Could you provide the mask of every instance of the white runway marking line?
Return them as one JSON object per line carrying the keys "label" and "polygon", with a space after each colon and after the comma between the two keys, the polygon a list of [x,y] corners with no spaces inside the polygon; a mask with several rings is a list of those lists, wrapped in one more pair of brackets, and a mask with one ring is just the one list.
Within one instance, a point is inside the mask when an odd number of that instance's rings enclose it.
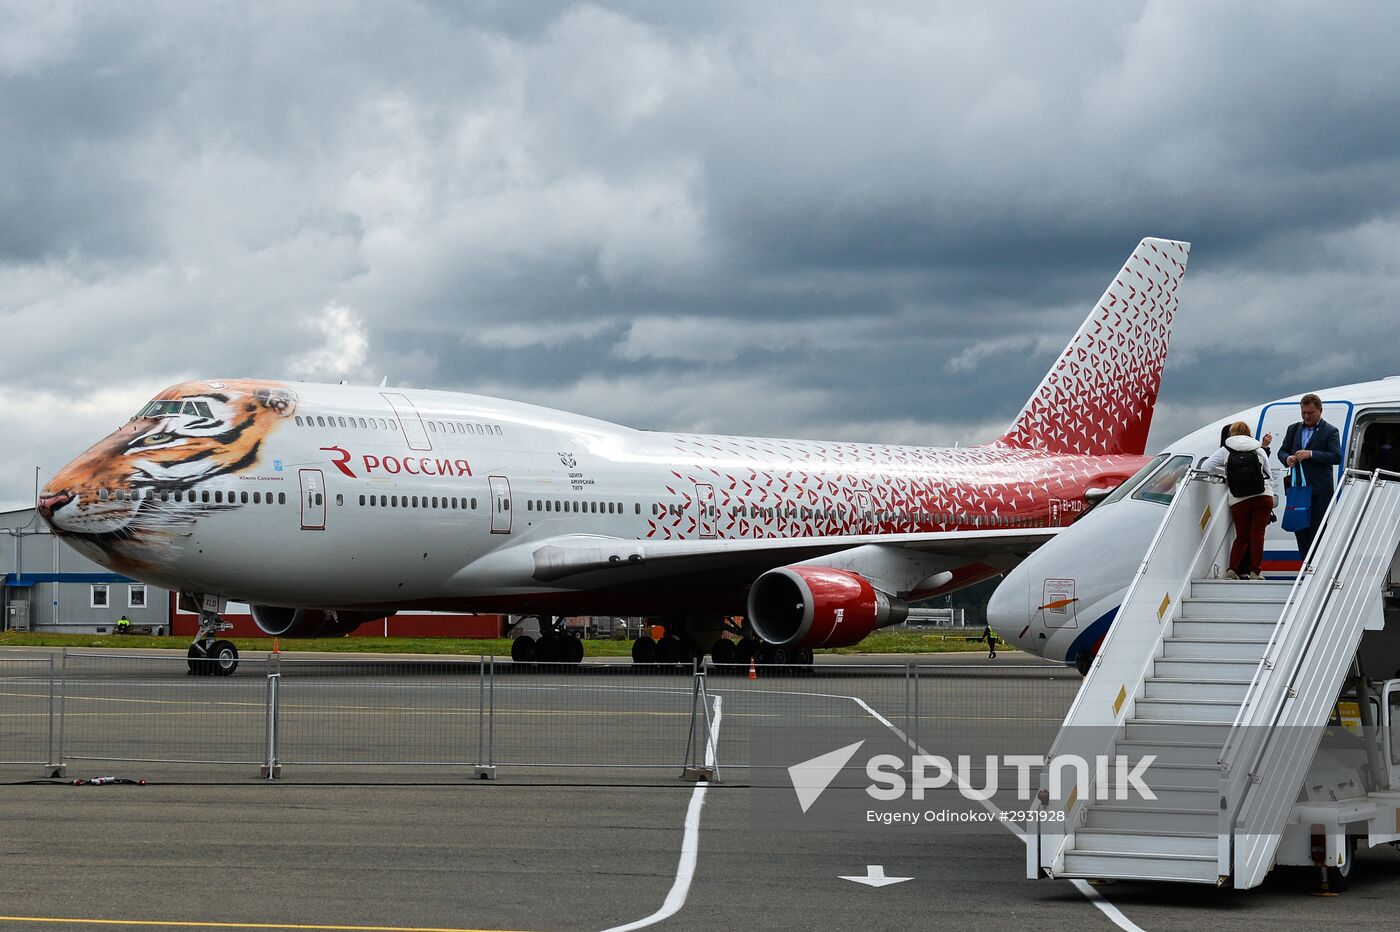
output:
{"label": "white runway marking line", "polygon": [[[610,928],[604,932],[625,932],[646,927],[662,921],[677,913],[685,904],[698,860],[698,848],[700,816],[709,782],[702,781],[697,784],[687,810],[683,842],[675,880],[665,900],[659,910],[644,918],[628,924]],[[713,726],[705,751],[705,765],[712,768],[715,764],[717,744],[722,716],[722,697],[715,695]]]}
{"label": "white runway marking line", "polygon": [[[1131,921],[1115,906],[1104,898],[1100,893],[1085,881],[1076,879],[1071,882],[1093,905],[1124,932],[1146,932],[1142,928]],[[847,697],[867,711],[874,718],[889,729],[917,754],[927,756],[927,752],[918,746],[898,728],[858,697]],[[1031,836],[1015,827],[1016,823],[1002,818],[1002,810],[989,800],[979,800],[983,806],[995,816],[998,822],[1018,837],[1024,844]],[[968,787],[956,773],[954,778],[962,789]]]}
{"label": "white runway marking line", "polygon": [[1108,918],[1126,932],[1146,932],[1142,928],[1130,920],[1115,906],[1104,898],[1101,893],[1087,882],[1081,879],[1072,879],[1072,884],[1078,889]]}

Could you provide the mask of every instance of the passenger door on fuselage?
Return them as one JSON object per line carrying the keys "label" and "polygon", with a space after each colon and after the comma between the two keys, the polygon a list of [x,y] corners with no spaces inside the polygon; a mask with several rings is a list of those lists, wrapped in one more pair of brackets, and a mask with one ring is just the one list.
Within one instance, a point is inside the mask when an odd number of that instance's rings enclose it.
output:
{"label": "passenger door on fuselage", "polygon": [[696,493],[695,499],[698,516],[697,525],[700,539],[714,539],[716,535],[716,519],[715,492],[712,484],[695,483]]}
{"label": "passenger door on fuselage", "polygon": [[[1274,434],[1269,455],[1271,480],[1278,500],[1275,512],[1277,519],[1266,532],[1265,553],[1265,570],[1286,568],[1278,565],[1279,561],[1296,563],[1299,559],[1295,536],[1281,528],[1287,469],[1277,456],[1289,426],[1301,419],[1298,402],[1273,402],[1262,408],[1254,436],[1261,439],[1268,433]],[[1323,399],[1323,418],[1339,430],[1344,463],[1335,470],[1334,481],[1338,481],[1345,464],[1353,417],[1353,404],[1349,400]]]}
{"label": "passenger door on fuselage", "polygon": [[420,451],[431,451],[433,447],[421,418],[412,402],[407,396],[397,393],[381,393],[382,397],[386,400],[394,411],[405,439],[410,449]]}
{"label": "passenger door on fuselage", "polygon": [[491,534],[510,534],[512,526],[511,509],[511,492],[508,478],[503,476],[488,476],[491,501]]}
{"label": "passenger door on fuselage", "polygon": [[326,525],[326,501],[324,476],[320,469],[300,469],[298,473],[300,484],[301,506],[301,528],[307,530],[324,530]]}

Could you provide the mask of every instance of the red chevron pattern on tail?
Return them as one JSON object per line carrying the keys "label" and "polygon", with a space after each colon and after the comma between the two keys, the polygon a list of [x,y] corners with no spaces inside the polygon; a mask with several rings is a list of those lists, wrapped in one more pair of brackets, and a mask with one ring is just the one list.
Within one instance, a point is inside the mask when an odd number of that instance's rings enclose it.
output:
{"label": "red chevron pattern on tail", "polygon": [[1138,245],[1084,323],[998,444],[1007,447],[1042,450],[1049,453],[1094,455],[1140,454],[1144,451],[1178,302],[1177,289],[1185,271],[1190,244],[1148,237]]}

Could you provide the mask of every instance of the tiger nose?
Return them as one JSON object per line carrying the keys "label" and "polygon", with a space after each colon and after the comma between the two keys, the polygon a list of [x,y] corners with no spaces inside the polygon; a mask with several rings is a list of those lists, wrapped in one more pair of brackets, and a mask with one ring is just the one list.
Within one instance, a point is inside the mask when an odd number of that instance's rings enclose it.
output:
{"label": "tiger nose", "polygon": [[37,506],[40,515],[46,519],[51,518],[55,512],[74,500],[73,494],[67,490],[40,495]]}

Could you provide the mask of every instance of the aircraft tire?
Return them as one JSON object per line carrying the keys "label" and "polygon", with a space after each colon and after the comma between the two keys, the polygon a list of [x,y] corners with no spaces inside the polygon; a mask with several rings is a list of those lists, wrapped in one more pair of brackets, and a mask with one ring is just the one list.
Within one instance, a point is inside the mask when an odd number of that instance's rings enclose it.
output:
{"label": "aircraft tire", "polygon": [[733,641],[726,638],[721,638],[711,647],[711,656],[715,664],[720,666],[731,665],[737,663],[737,650]]}
{"label": "aircraft tire", "polygon": [[679,639],[672,635],[667,635],[657,642],[655,661],[660,664],[679,664],[684,658],[685,652]]}
{"label": "aircraft tire", "polygon": [[561,659],[559,639],[556,635],[548,633],[542,635],[536,645],[534,659],[538,663],[556,663]]}
{"label": "aircraft tire", "polygon": [[1094,657],[1094,655],[1088,651],[1082,651],[1076,656],[1075,667],[1081,676],[1087,676]]}
{"label": "aircraft tire", "polygon": [[200,647],[198,643],[190,644],[187,654],[187,664],[189,674],[199,676],[211,675],[213,671],[213,661],[209,659],[205,651]]}
{"label": "aircraft tire", "polygon": [[512,640],[511,653],[512,662],[525,663],[535,660],[536,650],[536,641],[531,635],[521,635]]}
{"label": "aircraft tire", "polygon": [[225,640],[216,640],[208,651],[211,659],[207,662],[210,666],[209,672],[213,675],[226,677],[232,675],[238,667],[239,659],[237,647],[232,642]]}
{"label": "aircraft tire", "polygon": [[1329,892],[1341,893],[1347,890],[1350,879],[1354,871],[1355,840],[1354,836],[1347,836],[1346,851],[1346,857],[1344,863],[1341,867],[1327,867],[1327,882]]}
{"label": "aircraft tire", "polygon": [[657,642],[649,636],[642,636],[633,642],[631,653],[634,664],[653,664],[656,660]]}
{"label": "aircraft tire", "polygon": [[796,661],[799,666],[799,672],[809,675],[813,673],[814,659],[814,653],[813,649],[804,647],[796,650]]}
{"label": "aircraft tire", "polygon": [[563,659],[570,664],[580,664],[584,657],[584,649],[582,641],[574,637],[570,636],[563,639],[564,653]]}

